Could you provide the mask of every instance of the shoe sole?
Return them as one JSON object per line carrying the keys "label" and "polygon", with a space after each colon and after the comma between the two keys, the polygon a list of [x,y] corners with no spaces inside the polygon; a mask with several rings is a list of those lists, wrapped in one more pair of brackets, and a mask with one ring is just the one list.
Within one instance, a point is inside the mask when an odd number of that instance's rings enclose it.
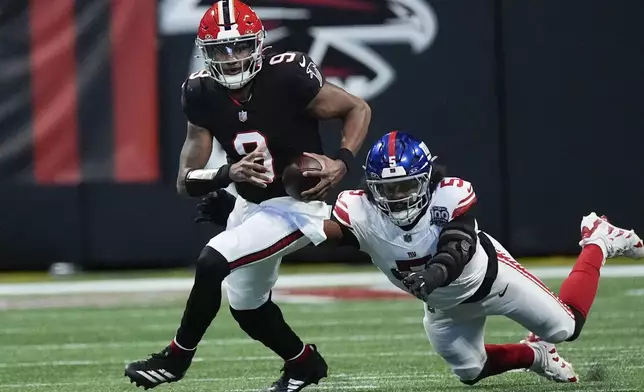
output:
{"label": "shoe sole", "polygon": [[124,376],[130,378],[130,383],[134,383],[137,388],[142,386],[146,390],[151,389],[155,387],[163,384],[167,384],[179,381],[181,379],[175,379],[161,382],[153,384],[148,380],[138,374],[134,375],[130,374],[126,369],[124,372]]}
{"label": "shoe sole", "polygon": [[[328,366],[324,371],[324,373],[315,381],[310,381],[306,382],[303,384],[297,389],[289,390],[289,392],[297,392],[301,391],[305,388],[313,384],[318,385],[320,381],[324,378],[328,377]],[[263,390],[263,392],[270,390],[270,387],[269,389]]]}

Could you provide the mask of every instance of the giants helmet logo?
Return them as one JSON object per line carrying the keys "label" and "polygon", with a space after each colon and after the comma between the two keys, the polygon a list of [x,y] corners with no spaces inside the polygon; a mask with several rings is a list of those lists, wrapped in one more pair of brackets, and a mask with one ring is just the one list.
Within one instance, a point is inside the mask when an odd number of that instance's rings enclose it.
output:
{"label": "giants helmet logo", "polygon": [[[396,44],[409,45],[413,55],[419,55],[428,49],[435,38],[438,29],[435,13],[426,0],[320,0],[313,3],[308,0],[248,0],[244,1],[255,10],[267,30],[265,45],[272,45],[278,50],[299,50],[307,53],[318,64],[328,80],[365,99],[373,98],[383,92],[395,81],[396,72],[387,59],[377,52],[377,46]],[[160,6],[160,32],[165,35],[194,35],[200,19],[213,1],[193,0],[163,0]],[[202,59],[194,58],[189,71],[194,72],[204,68]]]}

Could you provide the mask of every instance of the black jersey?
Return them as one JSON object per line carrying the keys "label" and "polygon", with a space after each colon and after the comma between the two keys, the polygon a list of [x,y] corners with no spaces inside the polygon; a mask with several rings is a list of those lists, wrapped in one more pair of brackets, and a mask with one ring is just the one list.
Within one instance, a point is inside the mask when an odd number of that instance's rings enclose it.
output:
{"label": "black jersey", "polygon": [[306,108],[320,90],[325,81],[316,64],[305,54],[298,52],[288,52],[265,57],[262,70],[256,75],[252,82],[250,99],[244,103],[239,103],[230,96],[228,91],[209,76],[206,70],[191,75],[183,85],[182,102],[185,115],[191,123],[209,130],[214,138],[221,144],[230,162],[236,162],[263,143],[267,148],[267,157],[263,163],[270,171],[266,173],[273,181],[264,189],[248,183],[236,183],[237,192],[245,199],[257,203],[276,197],[287,196],[281,178],[283,170],[298,156],[305,152],[322,154],[322,144],[319,134],[319,120],[307,112]]}

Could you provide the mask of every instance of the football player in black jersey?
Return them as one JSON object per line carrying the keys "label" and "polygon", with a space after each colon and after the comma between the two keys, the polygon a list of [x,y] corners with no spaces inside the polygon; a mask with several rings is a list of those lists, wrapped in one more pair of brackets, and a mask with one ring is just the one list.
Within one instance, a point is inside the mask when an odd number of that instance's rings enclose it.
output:
{"label": "football player in black jersey", "polygon": [[[317,66],[307,55],[297,52],[267,54],[263,46],[265,32],[261,22],[251,8],[237,0],[217,1],[204,15],[199,26],[196,42],[205,60],[206,69],[191,75],[182,86],[182,105],[189,124],[181,155],[177,186],[179,193],[197,197],[234,183],[239,194],[225,231],[210,240],[197,259],[194,282],[179,329],[169,346],[145,360],[129,363],[124,372],[134,383],[147,389],[183,378],[191,362],[198,344],[220,308],[222,283],[225,278],[231,314],[247,334],[267,346],[285,361],[284,373],[266,392],[297,392],[327,375],[327,366],[314,345],[303,343],[284,321],[281,311],[271,300],[271,292],[282,257],[312,242],[317,245],[325,240],[323,223],[330,215],[329,207],[322,200],[328,191],[342,179],[365,139],[371,116],[370,109],[364,101],[325,81]],[[282,170],[304,152],[321,162],[322,171],[308,173],[321,179],[316,186],[301,195],[307,201],[298,201],[286,195],[281,179]],[[324,156],[318,129],[320,119],[342,119],[342,145],[333,158]],[[221,144],[230,163],[217,170],[203,169],[210,157],[213,136]]]}

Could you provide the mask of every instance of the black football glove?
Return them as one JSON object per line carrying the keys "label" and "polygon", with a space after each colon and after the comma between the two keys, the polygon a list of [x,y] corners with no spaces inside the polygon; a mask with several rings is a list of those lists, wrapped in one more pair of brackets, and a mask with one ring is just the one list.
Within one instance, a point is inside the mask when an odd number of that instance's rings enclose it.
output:
{"label": "black football glove", "polygon": [[202,223],[207,222],[226,227],[227,220],[234,207],[236,198],[222,188],[203,197],[197,208],[197,217],[193,220],[197,223]]}
{"label": "black football glove", "polygon": [[445,267],[440,264],[435,263],[429,265],[425,270],[417,272],[404,272],[402,282],[409,291],[416,297],[424,302],[427,302],[429,296],[434,290],[442,285],[446,281],[447,271]]}

